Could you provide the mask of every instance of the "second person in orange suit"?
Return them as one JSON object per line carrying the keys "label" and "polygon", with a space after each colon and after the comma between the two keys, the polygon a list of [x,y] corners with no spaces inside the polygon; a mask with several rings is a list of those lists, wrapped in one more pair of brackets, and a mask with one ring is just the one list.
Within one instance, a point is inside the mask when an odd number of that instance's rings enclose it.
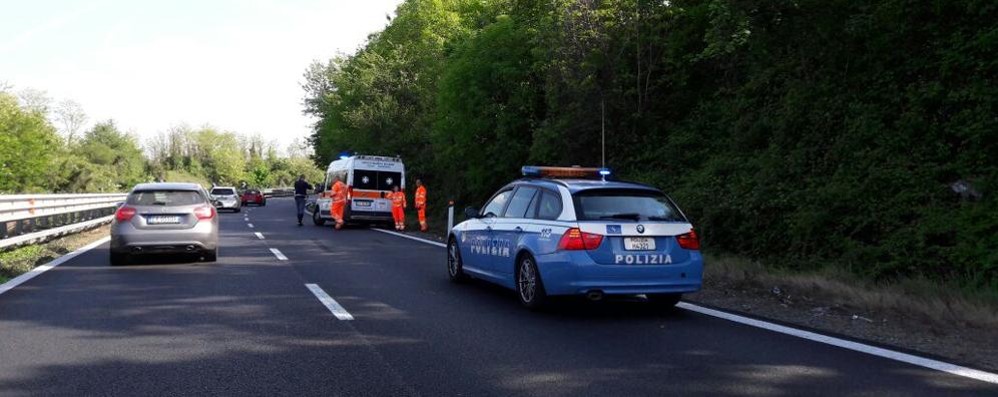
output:
{"label": "second person in orange suit", "polygon": [[339,177],[336,177],[335,182],[332,187],[332,197],[331,212],[335,222],[335,229],[341,229],[344,223],[343,216],[346,202],[347,190],[346,185],[341,181]]}
{"label": "second person in orange suit", "polygon": [[404,192],[400,190],[398,185],[392,186],[392,193],[390,193],[389,197],[392,203],[392,213],[396,230],[401,231],[405,229],[405,215],[404,210],[407,205],[405,194]]}
{"label": "second person in orange suit", "polygon": [[417,179],[416,182],[417,188],[416,188],[414,200],[417,211],[421,231],[425,232],[428,228],[426,220],[426,208],[427,194],[426,189],[421,179]]}

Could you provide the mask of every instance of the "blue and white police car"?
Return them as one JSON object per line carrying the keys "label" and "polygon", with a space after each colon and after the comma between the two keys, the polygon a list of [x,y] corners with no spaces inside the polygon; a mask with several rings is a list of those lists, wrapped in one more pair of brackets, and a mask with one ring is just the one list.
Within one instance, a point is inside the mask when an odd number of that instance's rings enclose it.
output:
{"label": "blue and white police car", "polygon": [[698,236],[687,218],[670,198],[660,190],[643,184],[606,180],[609,170],[595,168],[526,166],[521,169],[524,177],[500,188],[480,211],[470,207],[466,211],[467,220],[455,226],[448,240],[448,270],[451,281],[461,281],[469,277],[486,280],[515,290],[522,304],[529,308],[541,307],[549,296],[584,295],[593,300],[601,299],[606,295],[645,295],[652,303],[666,307],[674,307],[684,293],[696,292],[701,288],[703,264]]}

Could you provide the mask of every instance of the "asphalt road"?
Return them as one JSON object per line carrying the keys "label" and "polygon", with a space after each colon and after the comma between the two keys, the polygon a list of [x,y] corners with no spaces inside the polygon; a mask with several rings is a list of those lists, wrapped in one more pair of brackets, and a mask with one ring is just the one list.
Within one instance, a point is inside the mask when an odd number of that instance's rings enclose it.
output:
{"label": "asphalt road", "polygon": [[[0,395],[503,395],[575,396],[702,395],[792,396],[797,395],[998,395],[995,385],[809,341],[682,310],[662,314],[638,302],[603,302],[565,301],[542,313],[523,310],[511,292],[479,283],[455,285],[447,281],[443,248],[364,229],[335,231],[328,227],[296,227],[291,199],[272,199],[267,206],[238,214],[222,213],[220,259],[214,264],[178,262],[176,258],[120,268],[109,267],[106,243],[0,296]],[[351,321],[337,319],[305,284],[316,284],[355,318]],[[278,250],[289,259],[280,261],[270,248]]]}

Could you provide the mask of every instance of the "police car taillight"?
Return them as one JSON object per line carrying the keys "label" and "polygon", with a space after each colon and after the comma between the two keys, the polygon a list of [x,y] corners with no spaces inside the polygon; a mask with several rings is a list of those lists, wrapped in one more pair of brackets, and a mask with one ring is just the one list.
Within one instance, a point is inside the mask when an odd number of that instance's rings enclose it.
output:
{"label": "police car taillight", "polygon": [[692,230],[688,233],[676,236],[677,241],[680,247],[684,249],[691,250],[700,250],[700,242],[698,236],[694,230]]}
{"label": "police car taillight", "polygon": [[593,250],[598,248],[603,240],[603,236],[598,234],[582,232],[579,228],[571,228],[565,232],[559,242],[558,247],[559,250]]}

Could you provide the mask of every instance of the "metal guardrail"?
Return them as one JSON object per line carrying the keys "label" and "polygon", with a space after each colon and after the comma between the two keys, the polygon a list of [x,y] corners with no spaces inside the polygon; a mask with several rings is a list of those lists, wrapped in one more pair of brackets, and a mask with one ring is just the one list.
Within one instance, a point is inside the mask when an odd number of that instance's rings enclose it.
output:
{"label": "metal guardrail", "polygon": [[275,188],[273,189],[265,189],[263,192],[265,197],[289,197],[294,196],[294,188]]}
{"label": "metal guardrail", "polygon": [[40,195],[0,195],[0,251],[16,246],[34,243],[91,228],[109,222],[113,219],[112,215],[120,202],[124,201],[128,194],[115,193],[111,194],[62,194]]}

